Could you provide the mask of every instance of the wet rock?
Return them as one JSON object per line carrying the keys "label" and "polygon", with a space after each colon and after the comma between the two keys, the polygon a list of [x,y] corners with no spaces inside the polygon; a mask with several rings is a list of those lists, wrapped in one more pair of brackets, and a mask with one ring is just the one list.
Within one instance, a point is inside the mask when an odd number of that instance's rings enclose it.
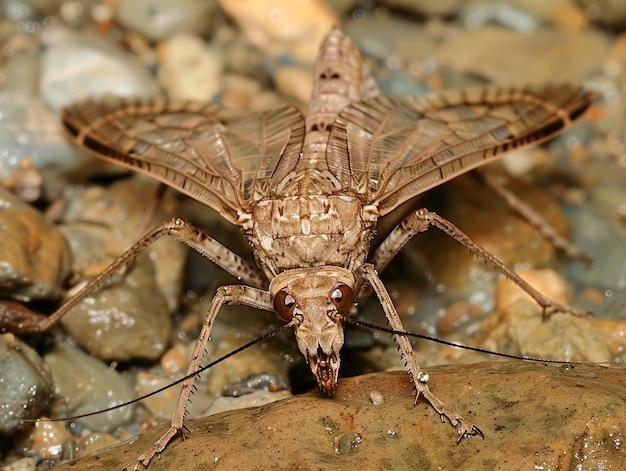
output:
{"label": "wet rock", "polygon": [[224,77],[224,89],[222,95],[222,102],[226,106],[241,110],[250,109],[262,109],[255,105],[261,97],[262,93],[262,88],[259,82],[242,75],[234,74],[229,74]]}
{"label": "wet rock", "polygon": [[[70,236],[72,232],[87,234],[84,248],[73,247],[74,271],[92,277],[101,272],[103,268],[123,253],[142,235],[152,228],[177,216],[178,208],[176,201],[170,193],[166,193],[157,204],[153,215],[150,221],[144,221],[150,207],[155,201],[158,183],[138,176],[119,181],[108,187],[91,186],[85,190],[68,191],[65,198],[68,204],[63,218],[66,224],[60,228],[68,237],[70,244],[81,244],[80,239],[73,242]],[[168,308],[172,311],[177,308],[182,281],[182,273],[186,250],[182,243],[171,237],[165,236],[144,250],[155,265],[157,283],[160,291],[165,297]]]}
{"label": "wet rock", "polygon": [[[146,249],[137,257],[125,276],[113,276],[100,291],[93,292],[62,319],[63,326],[83,347],[103,359],[124,361],[134,358],[155,359],[161,356],[168,344],[171,330],[171,312],[178,306],[185,250],[180,242],[166,236]],[[157,188],[154,182],[134,178],[118,182],[108,188],[94,187],[75,195],[68,194],[69,204],[65,216],[66,225],[61,228],[66,235],[74,255],[74,272],[88,279],[99,274],[137,239],[142,228],[142,222]],[[170,219],[176,205],[172,198],[166,196],[158,206],[153,219],[159,223]],[[157,225],[152,222],[148,227]]]}
{"label": "wet rock", "polygon": [[[589,30],[579,33],[570,33],[553,30],[541,30],[523,33],[495,27],[485,27],[475,30],[463,31],[444,43],[435,54],[439,64],[461,72],[478,75],[488,80],[502,85],[571,82],[579,82],[601,67],[602,59],[607,50],[607,42],[605,36]],[[494,49],[493,44],[499,44]]]}
{"label": "wet rock", "polygon": [[52,398],[52,375],[48,367],[34,350],[11,334],[0,335],[0,434],[10,434],[25,428],[24,419],[36,419]]}
{"label": "wet rock", "polygon": [[[52,371],[55,385],[55,398],[52,408],[55,417],[66,417],[98,411],[134,399],[136,395],[128,380],[99,360],[86,354],[77,348],[61,343],[44,357],[46,363]],[[134,411],[134,405],[92,416],[76,419],[76,423],[91,430],[106,432],[114,431],[118,426],[128,423]]]}
{"label": "wet rock", "polygon": [[[540,268],[550,264],[555,251],[554,247],[533,227],[509,208],[507,204],[473,177],[461,177],[429,194],[419,205],[434,210],[457,226],[475,242],[510,268]],[[472,296],[472,303],[483,307],[484,311],[490,311],[491,295],[497,274],[479,258],[475,256],[450,237],[432,228],[426,234],[418,236],[407,247],[401,256],[406,257],[411,270],[415,270],[416,276],[423,277],[425,272],[430,284],[440,292],[444,291],[453,296]],[[536,210],[562,235],[567,231],[566,219],[556,203],[546,194],[540,190],[524,184],[518,180],[511,179],[506,182],[507,188],[520,197],[528,205]]]}
{"label": "wet rock", "polygon": [[[157,420],[161,421],[171,419],[176,407],[176,406],[181,389],[181,385],[176,385],[162,392],[143,400],[142,404],[149,410],[151,415]],[[136,390],[138,396],[143,396],[152,392],[171,383],[171,379],[160,376],[154,373],[146,372],[139,372],[136,379]],[[194,393],[194,402],[195,404],[197,395]]]}
{"label": "wet rock", "polygon": [[509,4],[516,2],[495,1],[488,1],[478,2],[471,4],[462,10],[462,23],[469,29],[475,29],[490,24],[496,24],[522,32],[528,32],[536,30],[540,25],[540,19],[530,12],[526,11],[522,5],[515,5]]}
{"label": "wet rock", "polygon": [[[225,386],[234,381],[239,381],[251,374],[271,374],[284,378],[288,378],[288,369],[291,365],[289,361],[290,355],[299,355],[299,351],[293,349],[290,345],[270,340],[259,346],[253,347],[238,353],[236,362],[227,361],[220,363],[209,370],[206,382],[208,392],[216,396],[221,394]],[[218,358],[257,336],[253,328],[241,329],[230,332],[222,337],[216,349],[210,358]],[[282,383],[287,383],[283,378]]]}
{"label": "wet rock", "polygon": [[275,84],[279,91],[289,97],[293,97],[299,102],[303,104],[308,103],[310,100],[313,87],[312,75],[309,69],[290,66],[287,66],[277,69],[274,75]]}
{"label": "wet rock", "polygon": [[209,101],[221,90],[223,69],[221,60],[214,51],[207,49],[205,44],[199,37],[184,33],[179,33],[161,43],[158,48],[159,65],[158,78],[159,84],[168,92],[167,96],[202,101]]}
{"label": "wet rock", "polygon": [[448,307],[443,315],[438,319],[436,324],[437,332],[442,335],[446,335],[457,331],[460,327],[468,324],[468,323],[484,317],[484,312],[479,308],[466,301],[460,301],[454,303]]}
{"label": "wet rock", "polygon": [[183,372],[186,368],[191,356],[191,351],[188,345],[184,345],[181,343],[176,343],[174,346],[164,353],[160,360],[160,365],[163,371],[168,377],[172,377]]}
{"label": "wet rock", "polygon": [[61,295],[61,285],[69,272],[70,260],[68,247],[62,235],[56,228],[46,221],[40,213],[5,190],[0,188],[0,229],[3,235],[0,257],[0,291],[6,296],[25,301],[36,299],[54,299]]}
{"label": "wet rock", "polygon": [[594,315],[603,318],[626,319],[626,288],[623,288],[615,292],[604,293],[609,295],[603,305],[594,310]]}
{"label": "wet rock", "polygon": [[100,41],[87,36],[69,34],[60,38],[45,51],[42,58],[42,67],[40,83],[40,95],[49,107],[56,111],[74,102],[95,96],[101,96],[108,93],[120,96],[158,96],[159,91],[153,80],[143,68],[123,53]]}
{"label": "wet rock", "polygon": [[127,272],[122,280],[86,297],[82,302],[67,313],[61,320],[63,327],[76,341],[88,351],[102,359],[107,360],[127,361],[131,359],[159,359],[169,343],[171,328],[171,318],[166,302],[155,282],[155,273],[153,264],[147,255],[143,254],[136,259],[131,269]]}
{"label": "wet rock", "polygon": [[[171,420],[175,411],[181,389],[181,385],[176,385],[168,388],[162,392],[143,400],[142,402],[156,420]],[[136,382],[136,389],[138,396],[143,396],[163,387],[169,386],[173,381],[182,377],[182,373],[172,378],[163,376],[153,372],[141,372],[137,375]],[[215,400],[215,396],[207,391],[205,386],[203,386],[201,380],[196,379],[194,391],[192,399],[188,405],[187,416],[191,418],[197,418],[202,416],[204,412]]]}
{"label": "wet rock", "polygon": [[260,390],[264,391],[275,392],[288,389],[290,387],[280,375],[273,373],[262,373],[260,374],[250,374],[238,381],[234,381],[228,384],[222,391],[222,396],[228,396],[237,397],[250,394]]}
{"label": "wet rock", "polygon": [[537,358],[557,359],[563,361],[575,361],[608,362],[625,359],[626,343],[626,321],[622,319],[607,319],[583,318],[561,313],[554,314],[547,320],[543,321],[541,309],[537,304],[526,301],[520,301],[506,309],[495,313],[484,321],[477,332],[474,340],[480,347],[488,350]]}
{"label": "wet rock", "polygon": [[43,187],[40,191],[50,198],[56,197],[67,184],[67,173],[86,162],[87,158],[66,142],[57,115],[49,110],[39,98],[8,90],[0,91],[0,163],[0,182],[6,187],[15,187],[24,177],[24,169],[31,166],[39,172],[45,172],[46,176],[42,183]]}
{"label": "wet rock", "polygon": [[[430,32],[425,28],[397,17],[391,16],[385,17],[365,16],[353,18],[345,24],[345,30],[367,56],[371,56],[395,69],[405,70],[412,69],[414,64],[419,65],[428,60],[432,62],[433,52],[440,41]],[[377,77],[378,81],[384,78],[384,71],[380,71],[382,76]]]}
{"label": "wet rock", "polygon": [[28,453],[46,460],[59,460],[63,455],[65,442],[72,439],[72,435],[62,422],[56,422],[46,421],[45,417],[37,421],[32,429],[20,444],[26,449]]}
{"label": "wet rock", "polygon": [[26,50],[18,51],[6,61],[4,73],[5,73],[3,88],[15,92],[23,93],[26,95],[36,95],[39,74],[40,58],[39,52],[35,50]]}
{"label": "wet rock", "polygon": [[311,64],[316,56],[319,45],[332,26],[339,24],[339,20],[325,2],[318,0],[302,0],[298,2],[287,0],[220,0],[220,5],[239,25],[250,42],[263,51],[273,56],[288,55],[297,61],[307,64]]}
{"label": "wet rock", "polygon": [[[571,303],[572,295],[570,287],[565,280],[554,271],[549,269],[541,270],[521,270],[517,272],[518,275],[541,293],[549,297],[552,301],[563,304],[567,304]],[[497,284],[495,294],[495,308],[499,310],[507,307],[522,299],[533,302],[529,294],[512,281],[508,279],[503,279]]]}
{"label": "wet rock", "polygon": [[572,241],[582,252],[590,255],[594,261],[594,267],[588,268],[576,263],[571,264],[569,268],[569,276],[583,286],[595,286],[606,289],[617,290],[626,286],[626,275],[624,268],[626,261],[626,245],[624,236],[622,232],[603,218],[594,208],[585,205],[574,207],[570,206],[566,208],[572,231]]}
{"label": "wet rock", "polygon": [[80,458],[113,445],[119,441],[116,438],[109,434],[103,433],[91,433],[82,439],[76,451],[77,458]]}
{"label": "wet rock", "polygon": [[117,21],[127,29],[137,32],[152,41],[160,41],[168,38],[177,33],[187,33],[204,36],[210,33],[213,26],[216,7],[216,2],[211,0],[121,0],[117,6],[115,13]]}
{"label": "wet rock", "polygon": [[281,391],[273,392],[260,390],[237,397],[220,397],[216,399],[210,407],[206,410],[204,415],[207,416],[221,413],[222,412],[260,406],[284,399],[292,397],[291,393],[288,391]]}
{"label": "wet rock", "polygon": [[[412,389],[405,373],[384,373],[341,379],[334,398],[323,397],[317,392],[284,400],[260,407],[228,412],[187,423],[191,432],[185,441],[174,440],[151,466],[155,469],[194,469],[212,462],[230,469],[251,469],[302,468],[304,463],[324,463],[326,467],[361,469],[365,461],[370,469],[432,469],[438,467],[466,469],[509,468],[514,463],[549,469],[561,466],[586,469],[605,468],[619,469],[626,458],[622,444],[626,430],[626,391],[621,381],[625,367],[556,366],[516,362],[438,367],[429,369],[431,390],[448,405],[478,425],[486,437],[463,440],[457,447],[455,430],[440,421],[439,415],[422,400],[414,407]],[[167,426],[163,425],[146,433],[138,440],[122,444],[57,469],[75,471],[119,468],[150,447]],[[361,435],[361,444],[349,453],[337,455],[337,447],[342,438],[351,434]],[[382,404],[371,404],[370,391],[377,391],[385,398]]]}
{"label": "wet rock", "polygon": [[37,463],[34,458],[22,458],[3,467],[3,471],[36,471]]}

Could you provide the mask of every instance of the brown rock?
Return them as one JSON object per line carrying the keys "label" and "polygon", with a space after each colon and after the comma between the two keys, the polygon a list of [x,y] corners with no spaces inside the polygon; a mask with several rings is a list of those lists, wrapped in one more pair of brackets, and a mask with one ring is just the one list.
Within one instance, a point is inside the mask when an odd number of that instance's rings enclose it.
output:
{"label": "brown rock", "polygon": [[274,55],[289,54],[298,61],[305,63],[312,63],[317,53],[318,45],[331,27],[340,23],[331,8],[324,2],[317,0],[302,0],[295,2],[291,0],[220,0],[220,5],[238,24],[244,32],[249,41],[264,52]]}
{"label": "brown rock", "polygon": [[474,30],[464,31],[447,41],[436,53],[437,60],[440,64],[465,73],[477,75],[503,85],[514,84],[579,82],[591,73],[598,70],[607,48],[607,41],[602,35],[595,31],[590,30],[574,33],[556,30],[541,30],[530,32],[519,32],[497,27],[487,26]]}
{"label": "brown rock", "polygon": [[[152,471],[176,469],[220,469],[239,470],[262,469],[363,469],[363,462],[370,469],[595,469],[620,469],[626,459],[623,443],[626,429],[626,391],[622,379],[626,371],[624,366],[557,366],[512,362],[431,368],[431,387],[439,397],[481,428],[486,437],[464,440],[456,446],[456,432],[448,425],[442,424],[437,413],[422,400],[413,408],[413,392],[404,373],[383,373],[343,379],[333,400],[316,392],[255,408],[228,412],[187,423],[190,433],[185,441],[176,440],[147,468]],[[150,447],[168,425],[162,425],[146,433],[140,438],[92,455],[70,465],[57,466],[58,471],[105,470],[120,469]],[[369,397],[372,390],[383,395],[383,403],[375,406]]]}
{"label": "brown rock", "polygon": [[61,285],[70,270],[70,254],[62,234],[51,224],[45,220],[42,214],[7,191],[0,187],[0,226],[2,233],[2,242],[0,246],[0,292],[6,297],[11,297],[23,301],[57,298],[61,295]]}
{"label": "brown rock", "polygon": [[[457,226],[475,242],[510,268],[531,268],[544,267],[550,263],[554,254],[554,247],[530,224],[511,210],[504,201],[477,180],[469,176],[462,176],[431,193],[419,204],[437,212]],[[426,234],[418,236],[407,248],[420,257],[426,258],[428,268],[432,273],[432,285],[444,285],[451,294],[463,294],[474,293],[491,284],[496,275],[495,271],[453,239],[435,229],[430,229]],[[546,193],[512,178],[506,184],[507,188],[520,197],[526,204],[540,213],[561,234],[567,233],[567,222],[558,205]]]}
{"label": "brown rock", "polygon": [[[571,291],[566,281],[557,273],[550,269],[544,269],[540,270],[521,270],[516,273],[532,286],[555,302],[566,304],[571,303]],[[503,279],[496,285],[495,298],[495,305],[496,309],[503,309],[513,304],[519,300],[524,299],[528,301],[532,300],[529,294],[524,291],[512,281],[508,279]]]}
{"label": "brown rock", "polygon": [[557,313],[545,320],[542,319],[541,308],[534,302],[522,300],[504,310],[493,314],[482,323],[473,341],[483,349],[517,355],[523,354],[530,357],[575,361],[608,362],[625,359],[626,345],[626,321],[622,319],[600,319],[575,317],[569,314]]}

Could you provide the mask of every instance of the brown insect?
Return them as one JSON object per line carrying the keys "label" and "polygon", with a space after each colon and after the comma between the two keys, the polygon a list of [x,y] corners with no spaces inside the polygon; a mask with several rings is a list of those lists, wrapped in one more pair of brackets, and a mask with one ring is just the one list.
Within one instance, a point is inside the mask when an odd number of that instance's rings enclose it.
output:
{"label": "brown insect", "polygon": [[[559,311],[580,315],[585,314],[570,307],[553,303],[471,240],[448,221],[425,209],[414,210],[373,251],[369,252],[379,219],[415,196],[516,149],[540,142],[568,128],[590,106],[592,95],[578,87],[566,85],[518,88],[487,87],[414,97],[382,96],[351,39],[334,28],[323,42],[314,71],[314,92],[306,114],[289,104],[264,112],[240,114],[212,104],[156,98],[151,100],[111,99],[81,103],[64,110],[62,120],[75,143],[97,156],[147,174],[218,211],[227,221],[240,226],[254,253],[256,265],[246,261],[204,233],[179,219],[163,224],[143,237],[113,264],[47,320],[38,324],[34,330],[46,330],[113,272],[129,263],[143,248],[166,234],[177,238],[241,280],[243,284],[220,287],[212,301],[187,372],[197,371],[217,313],[223,304],[242,304],[273,311],[293,328],[300,349],[323,391],[332,395],[337,382],[343,336],[342,317],[348,314],[366,285],[372,286],[394,331],[403,331],[401,320],[378,274],[413,236],[435,225],[525,289],[544,309],[544,314]],[[444,405],[429,389],[427,372],[420,368],[407,337],[394,335],[416,390],[416,401],[421,395],[458,430],[458,439],[483,434],[477,427]],[[185,381],[169,430],[129,467],[146,466],[183,428],[183,418],[194,378]]]}

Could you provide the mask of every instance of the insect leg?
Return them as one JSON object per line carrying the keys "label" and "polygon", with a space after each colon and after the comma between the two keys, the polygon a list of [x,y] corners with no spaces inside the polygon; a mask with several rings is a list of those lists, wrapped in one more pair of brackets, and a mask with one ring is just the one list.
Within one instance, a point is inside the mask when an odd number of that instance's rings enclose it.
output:
{"label": "insect leg", "polygon": [[544,316],[548,316],[557,312],[569,313],[576,316],[587,317],[590,313],[567,305],[556,303],[536,289],[517,274],[507,267],[493,255],[474,242],[463,232],[449,221],[433,212],[423,209],[419,209],[408,216],[392,231],[376,250],[370,260],[376,269],[381,271],[409,240],[418,233],[426,231],[432,226],[436,227],[451,237],[512,281],[527,293],[543,308]]}
{"label": "insect leg", "polygon": [[[192,354],[186,375],[196,372],[200,367],[215,319],[220,308],[224,305],[233,304],[246,305],[263,310],[272,311],[273,309],[270,295],[268,291],[242,285],[219,286],[208,310],[204,323]],[[185,417],[190,394],[195,380],[195,375],[183,381],[176,409],[172,418],[170,428],[157,440],[153,446],[124,468],[137,470],[140,464],[146,467],[154,456],[164,450],[167,445],[176,435],[181,435],[183,439],[183,421]]]}
{"label": "insect leg", "polygon": [[[448,409],[443,402],[432,393],[427,385],[429,377],[428,373],[419,366],[409,340],[406,336],[394,334],[394,338],[398,344],[402,355],[416,391],[415,404],[421,394],[440,415],[443,422],[446,417],[457,430],[459,440],[473,436],[483,435],[479,428],[455,412]],[[381,304],[392,329],[396,331],[404,331],[401,320],[394,306],[391,298],[372,264],[364,264],[361,270],[363,278],[371,285]]]}
{"label": "insect leg", "polygon": [[0,332],[7,331],[19,334],[24,333],[43,333],[53,327],[60,319],[83,299],[103,284],[112,274],[128,266],[140,252],[160,238],[167,235],[172,236],[191,247],[228,272],[239,278],[243,282],[253,286],[261,287],[267,284],[265,277],[256,266],[240,257],[206,234],[178,218],[162,224],[142,237],[101,273],[88,282],[84,287],[68,300],[56,311],[46,318],[23,315],[16,320],[6,316],[0,316]]}
{"label": "insect leg", "polygon": [[565,238],[537,212],[499,182],[497,176],[494,172],[483,169],[480,169],[472,174],[476,176],[492,191],[504,200],[510,208],[516,212],[541,233],[541,235],[555,247],[563,252],[569,257],[580,260],[587,266],[591,266],[594,262],[590,257],[580,252],[577,247]]}

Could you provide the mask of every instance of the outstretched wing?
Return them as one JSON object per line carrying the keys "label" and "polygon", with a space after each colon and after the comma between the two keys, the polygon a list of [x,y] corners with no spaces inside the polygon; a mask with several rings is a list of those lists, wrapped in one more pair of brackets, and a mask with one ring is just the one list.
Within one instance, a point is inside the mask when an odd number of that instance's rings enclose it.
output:
{"label": "outstretched wing", "polygon": [[344,109],[336,119],[329,137],[326,156],[328,168],[342,182],[364,196],[368,203],[377,204],[382,216],[412,197],[511,151],[548,139],[569,127],[589,106],[594,96],[578,87],[563,85],[541,87],[511,88],[490,87],[455,91],[412,97],[380,96],[352,104]]}
{"label": "outstretched wing", "polygon": [[248,212],[252,203],[264,197],[295,167],[301,151],[304,134],[304,119],[297,107],[285,106],[263,112],[237,113],[214,104],[161,98],[137,99],[107,97],[101,101],[84,101],[62,111],[63,124],[75,143],[98,157],[143,172],[213,208],[231,222],[237,222],[238,214]]}

